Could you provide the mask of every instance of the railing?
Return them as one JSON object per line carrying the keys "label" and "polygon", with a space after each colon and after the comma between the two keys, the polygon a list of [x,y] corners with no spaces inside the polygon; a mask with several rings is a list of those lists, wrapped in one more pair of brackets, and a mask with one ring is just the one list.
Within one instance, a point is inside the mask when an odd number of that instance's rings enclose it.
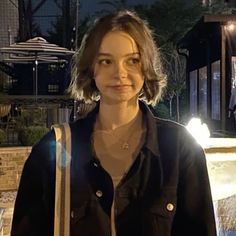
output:
{"label": "railing", "polygon": [[0,99],[1,103],[10,103],[27,104],[31,104],[36,103],[41,105],[45,104],[46,105],[62,103],[63,104],[72,105],[73,103],[73,99],[71,99],[69,95],[37,95],[37,97],[33,95],[0,95]]}

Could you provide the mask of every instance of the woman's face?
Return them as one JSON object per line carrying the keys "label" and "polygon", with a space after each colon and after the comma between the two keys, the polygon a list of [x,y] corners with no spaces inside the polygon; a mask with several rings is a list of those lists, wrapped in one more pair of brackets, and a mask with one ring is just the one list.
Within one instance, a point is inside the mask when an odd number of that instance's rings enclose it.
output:
{"label": "woman's face", "polygon": [[94,74],[95,82],[97,87],[100,92],[101,97],[101,101],[110,104],[132,101],[136,102],[138,98],[139,93],[143,86],[144,80],[142,72],[140,54],[137,46],[135,42],[132,37],[128,34],[122,31],[113,31],[106,34],[103,39],[100,46],[97,57],[95,60],[94,70]]}

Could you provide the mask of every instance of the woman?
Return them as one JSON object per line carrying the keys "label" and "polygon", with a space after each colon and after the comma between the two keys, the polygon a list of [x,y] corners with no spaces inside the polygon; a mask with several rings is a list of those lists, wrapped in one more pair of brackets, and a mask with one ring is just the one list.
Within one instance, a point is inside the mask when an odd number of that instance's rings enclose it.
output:
{"label": "woman", "polygon": [[[76,54],[73,69],[73,79],[70,88],[73,97],[87,101],[97,101],[97,106],[84,118],[70,124],[72,145],[71,164],[71,198],[70,235],[97,236],[131,236],[166,236],[170,235],[193,236],[216,236],[212,201],[204,152],[188,133],[185,128],[175,123],[154,117],[145,104],[155,104],[161,96],[162,90],[165,85],[165,77],[162,73],[159,53],[155,45],[152,34],[146,23],[135,14],[127,11],[122,11],[101,18],[95,23],[85,36],[79,50]],[[35,145],[24,167],[16,202],[12,230],[12,235],[53,235],[54,204],[55,186],[55,136],[53,130],[43,138],[39,143]]]}

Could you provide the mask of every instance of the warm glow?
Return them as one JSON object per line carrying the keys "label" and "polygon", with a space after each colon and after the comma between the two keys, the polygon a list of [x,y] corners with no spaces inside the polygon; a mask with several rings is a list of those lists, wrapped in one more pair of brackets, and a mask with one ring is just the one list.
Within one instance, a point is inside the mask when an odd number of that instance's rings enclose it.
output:
{"label": "warm glow", "polygon": [[229,31],[231,31],[235,30],[236,25],[233,23],[229,23],[226,25],[226,29]]}
{"label": "warm glow", "polygon": [[187,129],[201,146],[204,147],[208,145],[209,137],[210,137],[210,133],[208,128],[206,124],[201,122],[201,119],[197,118],[192,118],[189,122],[186,127]]}

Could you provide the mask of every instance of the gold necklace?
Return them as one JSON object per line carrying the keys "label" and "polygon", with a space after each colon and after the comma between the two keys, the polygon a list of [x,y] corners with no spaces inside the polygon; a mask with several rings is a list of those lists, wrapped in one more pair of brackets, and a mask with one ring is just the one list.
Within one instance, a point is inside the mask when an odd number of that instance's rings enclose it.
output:
{"label": "gold necklace", "polygon": [[130,145],[127,141],[123,143],[121,147],[123,150],[128,150],[130,147]]}
{"label": "gold necklace", "polygon": [[[130,127],[130,131],[128,136],[127,139],[122,138],[122,136],[126,136],[125,135],[117,136],[115,132],[111,133],[112,136],[116,138],[116,140],[120,143],[120,147],[121,149],[126,151],[130,149],[131,145],[132,138],[137,131],[138,128],[137,128],[135,124],[132,124],[132,127]],[[128,131],[124,132],[127,133],[127,132]]]}
{"label": "gold necklace", "polygon": [[[134,135],[136,133],[143,130],[143,126],[142,115],[139,117],[135,118],[135,120],[130,124],[131,125],[127,124],[114,130],[108,130],[110,131],[104,130],[99,130],[99,129],[95,131],[99,135],[101,135],[100,139],[101,138],[105,136],[108,136],[108,141],[107,139],[106,143],[112,141],[112,139],[109,139],[109,136],[111,136],[115,138],[115,140],[121,145],[119,145],[121,150],[127,151],[131,148],[131,144],[132,138]],[[129,133],[128,137],[126,139],[122,138],[122,137],[126,136],[127,133]],[[119,136],[117,133],[117,131],[122,133]],[[99,125],[101,126],[100,123]],[[105,144],[105,142],[103,143]]]}

